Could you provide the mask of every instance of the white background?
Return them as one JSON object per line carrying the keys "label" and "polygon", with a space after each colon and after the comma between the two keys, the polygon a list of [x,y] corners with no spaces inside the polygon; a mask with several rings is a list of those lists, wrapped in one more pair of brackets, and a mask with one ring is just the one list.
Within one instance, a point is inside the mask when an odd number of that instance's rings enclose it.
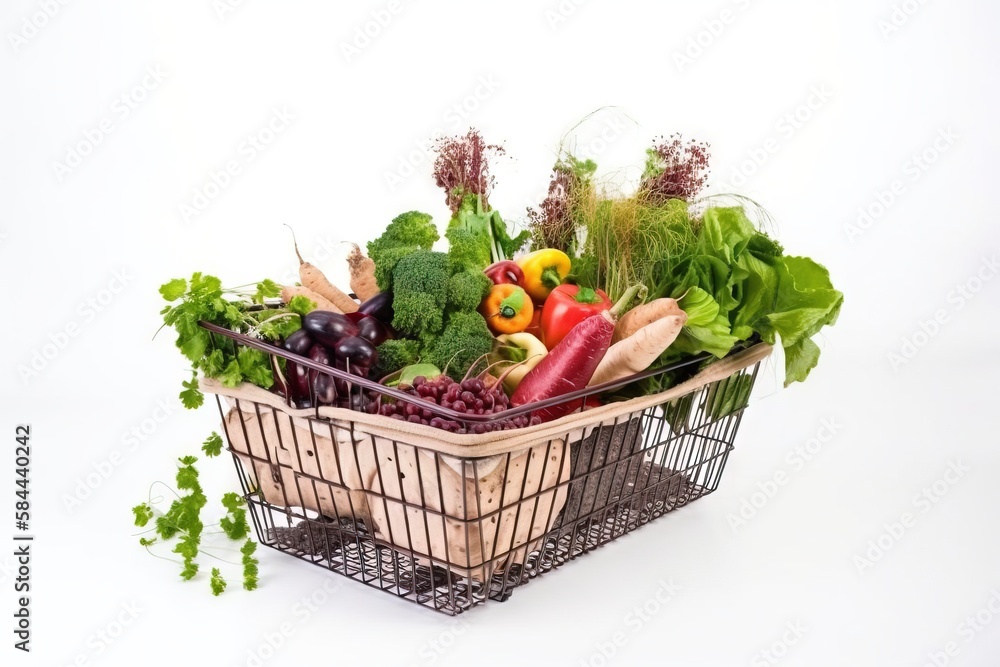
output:
{"label": "white background", "polygon": [[[997,149],[998,4],[972,0],[809,3],[784,0],[694,3],[613,1],[475,3],[437,0],[350,3],[56,2],[6,1],[1,12],[0,264],[8,296],[2,335],[4,357],[0,537],[13,535],[14,425],[32,424],[33,652],[13,651],[13,558],[0,548],[0,650],[7,665],[253,664],[254,653],[273,665],[665,664],[690,665],[996,665],[1000,655],[1000,544],[996,403],[998,282],[988,263],[1000,246],[994,202]],[[627,181],[653,136],[678,132],[713,144],[715,191],[734,189],[767,205],[787,250],[825,263],[846,299],[840,322],[823,334],[821,363],[806,383],[774,394],[775,367],[767,366],[718,493],[528,585],[503,604],[492,603],[452,620],[271,551],[261,552],[261,589],[247,594],[229,566],[230,591],[213,599],[204,576],[184,584],[175,565],[148,555],[136,544],[130,511],[155,479],[171,480],[175,456],[193,452],[219,421],[214,406],[184,412],[175,396],[187,372],[168,331],[157,337],[160,283],[201,269],[235,285],[295,272],[286,222],[294,226],[305,254],[343,284],[345,241],[369,241],[397,212],[417,208],[447,218],[420,145],[436,132],[459,133],[472,123],[507,148],[492,204],[513,221],[541,197],[560,139],[579,119],[607,105],[568,137],[581,154]],[[241,171],[194,217],[181,213],[231,159]],[[210,498],[237,487],[234,470],[224,458],[201,465]],[[267,126],[277,108],[295,117],[250,159],[244,142]],[[301,601],[326,584],[339,586],[316,610],[303,615]],[[655,602],[662,580],[678,587],[668,603]],[[142,441],[130,449],[127,432],[145,428]],[[638,623],[635,606],[655,612]],[[809,461],[794,452],[812,445]]]}

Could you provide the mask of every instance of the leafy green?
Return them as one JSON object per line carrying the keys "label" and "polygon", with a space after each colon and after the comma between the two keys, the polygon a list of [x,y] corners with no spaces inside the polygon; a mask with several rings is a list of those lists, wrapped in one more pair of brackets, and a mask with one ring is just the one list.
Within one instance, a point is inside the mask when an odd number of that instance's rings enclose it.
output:
{"label": "leafy green", "polygon": [[786,384],[805,379],[818,360],[819,349],[810,339],[825,326],[835,324],[843,299],[843,294],[833,288],[826,269],[811,259],[784,255],[781,246],[754,227],[741,207],[712,207],[704,211],[696,243],[687,256],[673,265],[657,287],[658,293],[674,296],[689,317],[687,325],[658,363],[674,362],[682,356],[707,352],[722,358],[737,343],[758,334],[765,342],[774,343],[780,337],[786,356]]}
{"label": "leafy green", "polygon": [[211,572],[210,584],[213,596],[219,596],[224,591],[227,585],[226,580],[222,577],[221,572],[218,568],[213,568]]}
{"label": "leafy green", "polygon": [[224,444],[222,438],[218,433],[213,431],[210,436],[206,439],[202,445],[202,451],[209,457],[215,457],[220,455]]}
{"label": "leafy green", "polygon": [[224,495],[222,501],[223,506],[227,509],[227,516],[220,520],[220,526],[228,537],[233,540],[237,540],[245,538],[249,533],[249,526],[246,519],[246,512],[242,507],[245,503],[244,499],[236,493],[231,492]]}
{"label": "leafy green", "polygon": [[132,508],[135,519],[135,525],[138,527],[145,527],[154,516],[152,508],[146,503],[143,503]]}
{"label": "leafy green", "polygon": [[201,406],[204,401],[197,378],[199,370],[205,377],[217,379],[228,387],[247,382],[269,389],[274,382],[269,355],[254,349],[235,345],[227,339],[215,337],[198,323],[204,321],[230,330],[270,341],[285,339],[300,328],[302,315],[315,308],[315,303],[300,295],[292,298],[286,308],[260,308],[263,300],[280,294],[280,286],[272,280],[266,279],[256,284],[253,293],[222,289],[220,279],[195,272],[190,280],[174,279],[161,286],[160,292],[170,304],[161,310],[165,325],[173,327],[177,333],[176,345],[193,367],[192,380],[184,382],[180,398],[186,408],[193,409]]}
{"label": "leafy green", "polygon": [[257,547],[257,543],[248,538],[241,548],[243,571],[243,586],[245,590],[251,591],[257,588],[258,582],[258,569],[259,561],[253,556]]}
{"label": "leafy green", "polygon": [[254,303],[263,304],[266,298],[274,298],[280,296],[282,287],[272,280],[266,279],[257,284],[257,289],[252,299]]}
{"label": "leafy green", "polygon": [[[202,536],[205,526],[202,521],[201,511],[208,502],[199,481],[199,473],[195,465],[198,459],[193,456],[185,456],[178,459],[175,497],[166,512],[158,516],[152,505],[156,500],[151,499],[132,508],[136,526],[144,527],[155,518],[154,529],[156,537],[140,537],[139,544],[147,549],[161,539],[165,541],[177,538],[171,551],[181,557],[181,579],[188,580],[195,578],[200,570],[197,556],[208,553],[202,548]],[[241,548],[244,585],[245,590],[252,590],[257,587],[258,562],[253,555],[256,549],[256,543],[249,539],[250,527],[247,518],[246,501],[238,493],[230,492],[223,495],[221,502],[227,513],[218,523],[223,533],[231,540],[244,542]],[[226,587],[226,582],[218,568],[212,568],[210,581],[213,594],[219,595]],[[216,456],[222,445],[221,436],[213,432],[203,444],[203,450]]]}

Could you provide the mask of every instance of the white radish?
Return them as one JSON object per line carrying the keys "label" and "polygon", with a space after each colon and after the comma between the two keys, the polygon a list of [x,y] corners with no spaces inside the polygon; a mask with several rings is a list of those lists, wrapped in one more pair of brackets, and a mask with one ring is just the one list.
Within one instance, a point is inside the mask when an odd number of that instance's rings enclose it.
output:
{"label": "white radish", "polygon": [[640,328],[630,336],[621,340],[610,347],[598,367],[587,386],[592,386],[611,381],[618,380],[647,369],[676,339],[687,320],[687,314],[679,310],[679,314],[662,317]]}

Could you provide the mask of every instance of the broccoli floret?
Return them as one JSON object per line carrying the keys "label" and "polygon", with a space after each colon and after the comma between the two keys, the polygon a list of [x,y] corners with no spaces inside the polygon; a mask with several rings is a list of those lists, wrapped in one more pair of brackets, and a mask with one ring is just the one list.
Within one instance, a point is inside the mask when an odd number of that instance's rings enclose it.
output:
{"label": "broccoli floret", "polygon": [[483,299],[489,294],[493,282],[482,271],[468,270],[454,274],[448,281],[448,303],[450,308],[460,311],[476,311]]}
{"label": "broccoli floret", "polygon": [[429,347],[429,353],[424,361],[431,363],[444,370],[454,379],[460,380],[475,361],[492,350],[494,338],[489,330],[483,317],[475,312],[455,312],[449,316],[443,332]]}
{"label": "broccoli floret", "polygon": [[372,377],[379,379],[404,367],[416,363],[419,359],[420,345],[418,341],[405,339],[395,339],[386,341],[377,347],[378,359],[371,373]]}
{"label": "broccoli floret", "polygon": [[417,335],[423,333],[436,333],[442,330],[444,313],[447,303],[448,284],[451,273],[450,260],[446,254],[427,250],[417,250],[399,260],[393,272],[393,308],[394,312],[393,327],[404,334]]}
{"label": "broccoli floret", "polygon": [[477,269],[481,271],[491,264],[491,254],[489,240],[485,235],[475,233],[466,227],[452,226],[447,230],[445,235],[449,242],[449,249],[448,253],[455,265],[469,269]]}
{"label": "broccoli floret", "polygon": [[429,250],[440,237],[430,215],[416,211],[411,211],[397,216],[387,227],[381,236],[367,244],[369,257],[374,261],[376,269],[376,280],[380,289],[386,292],[392,288],[392,277],[395,266],[402,257],[418,250]]}

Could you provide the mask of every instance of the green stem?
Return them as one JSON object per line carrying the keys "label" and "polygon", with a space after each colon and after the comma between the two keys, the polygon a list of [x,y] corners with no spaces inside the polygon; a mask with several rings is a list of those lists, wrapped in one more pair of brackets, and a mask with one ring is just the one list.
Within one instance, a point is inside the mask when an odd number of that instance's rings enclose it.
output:
{"label": "green stem", "polygon": [[540,282],[546,287],[553,289],[562,284],[562,278],[554,265],[543,269],[540,276]]}
{"label": "green stem", "polygon": [[648,290],[643,284],[634,285],[628,289],[614,306],[610,310],[610,314],[617,319],[622,312],[626,310],[633,299],[641,292],[640,300],[644,299]]}

